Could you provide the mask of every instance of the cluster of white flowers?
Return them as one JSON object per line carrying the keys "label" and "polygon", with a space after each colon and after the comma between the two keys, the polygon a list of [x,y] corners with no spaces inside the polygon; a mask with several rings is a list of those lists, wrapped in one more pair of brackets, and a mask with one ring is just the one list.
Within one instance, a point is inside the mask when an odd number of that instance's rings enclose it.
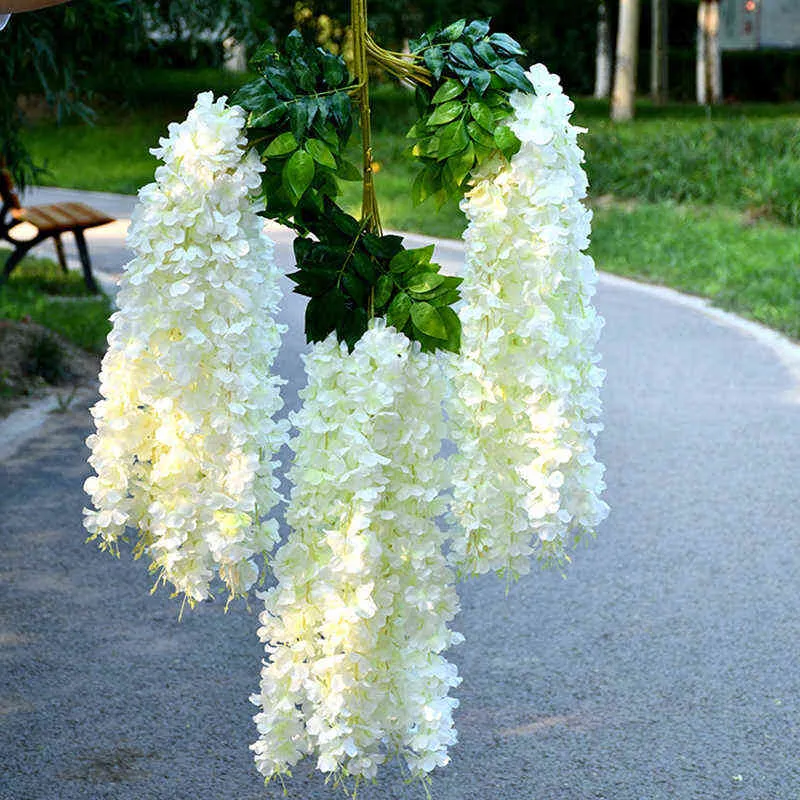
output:
{"label": "cluster of white flowers", "polygon": [[85,510],[85,526],[102,547],[116,552],[127,527],[139,529],[134,553],[148,557],[159,581],[168,582],[191,603],[208,597],[216,573],[233,597],[247,591],[259,574],[253,555],[271,549],[277,539],[277,523],[261,519],[279,501],[273,456],[288,437],[288,424],[271,420],[281,406],[279,379],[269,374],[284,329],[274,321],[281,296],[271,243],[253,201],[264,168],[253,150],[245,154],[244,111],[204,92],[183,123],[172,123],[153,154],[163,159],[153,182],[141,190],[127,241],[135,253],[120,284],[109,347],[100,372],[102,398],[93,409],[97,432],[87,440],[96,474],[84,485],[96,510]]}
{"label": "cluster of white flowers", "polygon": [[463,575],[495,571],[512,578],[529,571],[531,555],[562,560],[567,542],[593,530],[609,511],[602,499],[604,467],[595,458],[594,437],[601,428],[599,390],[605,376],[594,349],[603,323],[591,303],[596,279],[593,261],[584,251],[589,243],[591,212],[582,205],[588,187],[576,135],[582,131],[569,123],[574,104],[564,95],[558,78],[539,63],[527,72],[535,93],[512,93],[510,126],[523,144],[510,163],[493,162],[474,176],[475,184],[461,205],[470,223],[465,235],[467,258],[464,286],[462,357],[455,360],[456,397],[450,409],[453,437],[460,450],[452,462],[454,482],[453,512],[464,533],[453,542],[453,553]]}
{"label": "cluster of white flowers", "polygon": [[438,362],[378,318],[350,352],[331,335],[304,358],[309,382],[301,394],[305,404],[292,420],[299,432],[291,444],[296,456],[290,474],[294,486],[287,515],[292,531],[271,562],[278,584],[265,593],[259,633],[270,659],[263,664],[260,693],[250,698],[261,710],[255,717],[260,739],[252,745],[258,770],[268,778],[285,774],[306,754],[317,756],[317,768],[338,778],[371,779],[388,756],[401,754],[413,775],[424,779],[435,767],[448,763],[447,747],[457,740],[451,713],[458,702],[447,694],[459,681],[456,670],[440,653],[463,637],[447,628],[458,609],[453,573],[442,551],[445,535],[434,520],[443,511],[446,462],[437,458],[445,431],[441,403],[445,388]]}

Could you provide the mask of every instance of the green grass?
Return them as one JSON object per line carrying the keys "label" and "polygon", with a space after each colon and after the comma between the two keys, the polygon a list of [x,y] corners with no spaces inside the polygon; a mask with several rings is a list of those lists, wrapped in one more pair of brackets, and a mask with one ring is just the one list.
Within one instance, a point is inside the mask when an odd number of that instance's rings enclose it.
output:
{"label": "green grass", "polygon": [[215,96],[222,94],[232,95],[251,76],[234,74],[219,70],[172,70],[155,69],[140,72],[139,80],[126,87],[124,98],[120,96],[118,87],[97,84],[97,119],[90,125],[76,119],[58,127],[51,119],[43,119],[27,126],[25,140],[36,162],[49,170],[40,180],[40,184],[90,190],[134,194],[144,185],[152,181],[157,161],[149,152],[167,132],[168,122],[183,119],[200,91],[213,89]]}
{"label": "green grass", "polygon": [[[637,104],[637,120],[627,125],[612,125],[607,118],[607,103],[579,98],[574,121],[590,129],[582,138],[593,195],[635,199],[631,210],[617,204],[596,214],[592,251],[601,269],[660,283],[712,298],[716,303],[762,321],[796,337],[800,337],[799,279],[800,249],[796,230],[783,225],[800,225],[800,105],[729,105],[711,111],[697,106]],[[230,93],[246,78],[215,71],[146,71],[123,105],[115,105],[111,88],[97,87],[109,97],[94,128],[76,124],[58,128],[45,121],[31,127],[27,139],[36,158],[50,163],[52,185],[130,193],[152,180],[156,162],[148,151],[166,131],[168,121],[183,118],[197,91],[213,86],[216,93]],[[416,169],[406,156],[405,133],[415,119],[411,94],[392,87],[378,87],[373,94],[374,153],[380,169],[375,178],[384,227],[458,239],[466,222],[454,201],[438,211],[430,202],[414,208],[408,192]],[[344,184],[343,205],[356,214],[360,204],[361,184]],[[745,209],[764,219],[750,226],[743,223]],[[353,161],[359,161],[357,145],[353,145]]]}
{"label": "green grass", "polygon": [[618,208],[601,209],[596,212],[590,251],[601,269],[624,276],[656,283],[711,299],[714,304],[766,324],[800,340],[800,238],[796,229],[762,220],[748,224],[741,214],[720,208],[680,206],[671,203],[641,204],[629,210]]}
{"label": "green grass", "polygon": [[[15,269],[6,285],[0,286],[0,319],[20,320],[27,318],[45,326],[87,351],[101,354],[105,349],[106,337],[110,329],[109,317],[111,312],[111,303],[105,295],[92,295],[86,289],[81,275],[73,270],[64,276],[57,264],[49,260],[27,256]],[[8,250],[0,250],[0,269],[8,256]]]}

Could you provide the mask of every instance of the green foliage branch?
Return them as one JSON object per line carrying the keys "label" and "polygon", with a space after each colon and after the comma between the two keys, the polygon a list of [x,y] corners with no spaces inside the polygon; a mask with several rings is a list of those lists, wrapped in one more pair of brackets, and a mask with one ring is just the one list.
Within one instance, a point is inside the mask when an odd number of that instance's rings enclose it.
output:
{"label": "green foliage branch", "polygon": [[[392,53],[377,46],[367,32],[365,0],[353,3],[354,73],[352,77],[343,59],[307,42],[297,30],[288,34],[282,51],[269,44],[261,45],[251,62],[259,77],[242,88],[232,99],[247,111],[248,134],[266,166],[263,181],[266,216],[294,229],[299,234],[294,245],[297,269],[289,276],[296,285],[294,291],[309,298],[304,321],[307,341],[321,341],[333,332],[352,349],[374,316],[380,315],[427,351],[460,349],[461,324],[452,306],[460,300],[460,278],[441,274],[439,265],[432,262],[433,246],[408,250],[399,236],[382,234],[373,183],[366,56],[398,78],[414,82],[420,118],[409,132],[411,154],[423,165],[412,189],[416,203],[432,195],[440,203],[463,190],[472,169],[490,157],[510,158],[520,145],[504,121],[510,112],[509,95],[512,90],[532,91],[517,58],[524,51],[507,34],[489,33],[489,20],[461,20],[441,30],[433,29],[414,42],[411,54]],[[354,218],[336,204],[340,180],[362,180],[364,191],[361,219]],[[361,128],[363,163],[360,171],[344,155],[358,115]]]}

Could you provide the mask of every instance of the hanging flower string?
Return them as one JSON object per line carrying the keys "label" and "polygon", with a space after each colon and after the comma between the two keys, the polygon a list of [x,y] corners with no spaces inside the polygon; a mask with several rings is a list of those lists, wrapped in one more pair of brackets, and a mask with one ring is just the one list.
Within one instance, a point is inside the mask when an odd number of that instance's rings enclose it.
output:
{"label": "hanging flower string", "polygon": [[[526,74],[515,58],[523,52],[510,36],[491,32],[488,20],[460,20],[413,43],[413,68],[368,38],[365,0],[353,0],[354,79],[341,59],[290,33],[283,54],[268,46],[257,51],[253,64],[259,75],[237,93],[237,106],[203,93],[185,122],[173,125],[154,153],[164,161],[140,196],[129,239],[136,253],[123,278],[101,377],[101,400],[93,410],[98,432],[88,439],[95,475],[85,482],[95,509],[86,511],[86,527],[102,548],[116,551],[128,528],[138,530],[134,553],[148,557],[155,575],[192,603],[208,597],[218,576],[233,597],[246,594],[259,576],[255,556],[278,545],[277,522],[265,519],[279,501],[274,456],[294,424],[286,538],[271,557],[275,585],[263,593],[258,635],[266,648],[259,691],[252,696],[259,739],[251,746],[261,775],[282,780],[307,755],[336,783],[354,791],[395,755],[425,787],[456,739],[451,691],[461,680],[443,653],[463,638],[449,627],[458,610],[455,576],[495,571],[511,578],[529,571],[532,555],[553,562],[567,560],[567,545],[592,531],[605,516],[603,469],[594,456],[603,378],[595,348],[603,322],[591,304],[596,276],[587,248],[591,214],[582,205],[587,186],[570,103],[556,77],[537,64]],[[367,54],[416,82],[420,118],[409,133],[422,168],[413,188],[417,200],[468,190],[463,206],[469,220],[463,308],[456,314],[460,278],[440,274],[428,248],[405,250],[400,237],[381,233],[372,175]],[[307,385],[301,392],[302,407],[285,422],[275,422],[281,381],[270,373],[284,328],[276,323],[279,277],[259,214],[287,223],[297,232],[295,291],[306,297]],[[357,96],[362,135],[364,200],[359,220],[337,207],[338,180],[353,177],[345,156]],[[448,433],[459,449],[449,460],[439,456]],[[446,531],[438,525],[449,509],[454,524]]]}
{"label": "hanging flower string", "polygon": [[282,406],[278,378],[269,374],[285,328],[274,321],[281,296],[271,243],[253,201],[264,168],[253,151],[246,152],[243,111],[203,93],[183,123],[169,125],[169,135],[151,152],[165,162],[156,170],[156,181],[141,189],[128,238],[135,255],[123,275],[101,375],[101,398],[92,411],[98,431],[87,440],[96,474],[85,482],[95,510],[85,510],[85,526],[102,548],[116,552],[127,528],[139,530],[134,553],[148,558],[159,582],[169,583],[191,603],[208,597],[216,574],[232,596],[245,594],[260,574],[253,556],[272,548],[277,538],[277,522],[261,520],[279,501],[273,456],[288,436],[287,425],[271,419]]}
{"label": "hanging flower string", "polygon": [[266,592],[259,633],[269,657],[262,668],[261,689],[251,700],[261,708],[255,718],[260,738],[253,746],[258,770],[268,778],[285,775],[305,754],[314,754],[319,770],[340,778],[371,779],[389,755],[402,755],[413,777],[423,778],[448,761],[447,748],[456,738],[451,712],[458,703],[447,694],[460,680],[441,652],[463,638],[447,628],[459,608],[452,574],[441,549],[446,536],[434,520],[444,511],[445,462],[436,458],[446,431],[440,407],[444,388],[438,357],[420,352],[419,345],[375,318],[351,353],[331,335],[305,356],[308,384],[301,394],[304,407],[291,419],[299,432],[290,444],[296,455],[289,476],[293,486],[287,517],[292,531],[271,562],[278,585]]}
{"label": "hanging flower string", "polygon": [[522,144],[509,163],[496,158],[474,174],[474,186],[461,203],[470,223],[464,237],[467,249],[462,309],[462,356],[454,360],[455,401],[451,403],[452,435],[460,451],[452,460],[454,487],[452,511],[463,532],[453,540],[453,555],[464,575],[496,571],[510,579],[529,572],[531,555],[555,561],[567,558],[565,545],[592,531],[606,515],[609,507],[601,500],[604,467],[596,460],[594,438],[601,429],[599,391],[604,377],[595,348],[603,322],[590,302],[595,290],[596,275],[591,257],[583,252],[588,247],[591,213],[582,203],[588,188],[576,135],[582,131],[568,122],[574,106],[561,89],[559,78],[538,63],[527,74],[535,92],[512,92],[510,127]]}

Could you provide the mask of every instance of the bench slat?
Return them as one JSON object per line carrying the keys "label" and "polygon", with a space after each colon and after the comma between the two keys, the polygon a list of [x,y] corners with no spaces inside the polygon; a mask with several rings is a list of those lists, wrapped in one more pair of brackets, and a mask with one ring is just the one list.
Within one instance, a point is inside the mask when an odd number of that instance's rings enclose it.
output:
{"label": "bench slat", "polygon": [[58,204],[33,206],[11,212],[15,219],[32,224],[43,232],[59,232],[80,229],[85,229],[113,222],[112,218],[83,204],[70,202]]}

